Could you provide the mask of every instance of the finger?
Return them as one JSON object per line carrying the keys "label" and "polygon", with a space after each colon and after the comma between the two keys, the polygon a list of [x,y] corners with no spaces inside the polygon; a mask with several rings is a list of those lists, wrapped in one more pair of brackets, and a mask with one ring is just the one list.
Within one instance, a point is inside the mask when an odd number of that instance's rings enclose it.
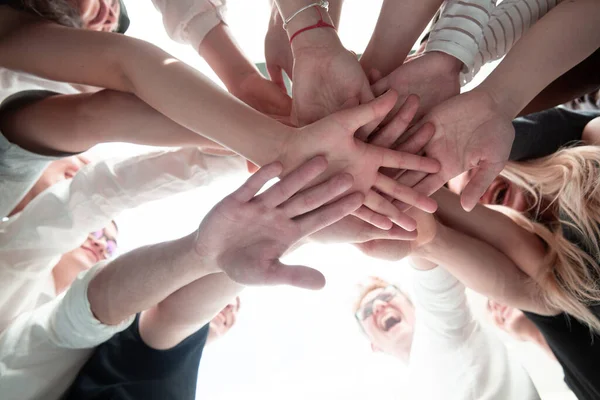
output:
{"label": "finger", "polygon": [[391,220],[383,215],[376,213],[365,206],[360,207],[360,208],[353,212],[353,215],[370,224],[380,229],[384,230],[388,230],[392,228],[393,224]]}
{"label": "finger", "polygon": [[287,94],[287,90],[283,76],[283,72],[281,67],[279,65],[267,64],[267,71],[271,81],[275,83],[282,91],[283,92]]}
{"label": "finger", "polygon": [[[423,149],[429,142],[435,133],[435,126],[430,123],[425,123],[404,141],[396,146],[394,149],[400,151],[413,154],[417,154],[423,150]],[[400,138],[403,139],[404,135]]]}
{"label": "finger", "polygon": [[464,189],[461,195],[461,206],[467,211],[471,211],[475,206],[496,177],[500,174],[504,166],[504,163],[495,163],[481,162],[477,168],[475,173],[469,181],[467,185]]}
{"label": "finger", "polygon": [[260,202],[266,207],[271,208],[278,206],[293,196],[305,186],[326,170],[328,163],[324,156],[316,156],[300,166],[285,177],[255,198],[255,201]]}
{"label": "finger", "polygon": [[437,173],[440,169],[440,164],[437,160],[430,158],[395,150],[381,148],[377,147],[376,149],[380,154],[382,161],[381,166],[385,167],[401,169],[413,170],[431,173]]}
{"label": "finger", "polygon": [[[374,187],[380,191],[390,196],[394,199],[408,204],[426,212],[431,213],[435,212],[437,209],[437,203],[432,199],[422,194],[407,186],[400,184],[395,180],[380,173],[375,180]],[[397,210],[394,206],[393,208]]]}
{"label": "finger", "polygon": [[387,77],[383,77],[385,78],[380,79],[371,86],[372,93],[376,96],[380,96],[390,89],[389,78]]}
{"label": "finger", "polygon": [[395,103],[397,96],[396,92],[392,90],[366,104],[362,104],[355,107],[340,111],[332,115],[340,124],[353,133],[358,131],[362,127],[374,121],[377,121],[383,118],[391,110]]}
{"label": "finger", "polygon": [[355,244],[358,249],[366,255],[372,257],[390,261],[397,261],[404,258],[409,255],[409,247],[406,243],[393,240],[387,240],[383,239],[363,243]]}
{"label": "finger", "polygon": [[268,164],[261,168],[249,178],[246,181],[240,188],[233,192],[230,196],[239,202],[247,202],[251,200],[269,180],[278,177],[284,168],[280,162],[274,162],[269,164]]}
{"label": "finger", "polygon": [[410,95],[393,118],[380,130],[374,139],[369,142],[373,144],[382,147],[388,148],[392,146],[406,130],[417,112],[419,105],[419,97],[415,95]]}
{"label": "finger", "polygon": [[323,205],[331,201],[351,188],[354,182],[354,178],[348,173],[336,175],[325,182],[296,194],[296,195],[281,205],[282,209],[290,219],[314,210]]}
{"label": "finger", "polygon": [[376,83],[378,81],[383,77],[380,71],[374,68],[372,68],[368,75],[369,83],[372,85]]}
{"label": "finger", "polygon": [[376,193],[375,191],[371,190],[367,195],[364,205],[374,212],[387,217],[397,225],[409,231],[413,231],[416,229],[417,225],[415,220],[401,212],[393,205],[391,201]]}
{"label": "finger", "polygon": [[341,198],[330,204],[323,206],[316,210],[303,215],[297,218],[296,219],[303,237],[310,235],[340,220],[360,207],[365,197],[360,192],[356,192]]}
{"label": "finger", "polygon": [[323,288],[326,282],[324,275],[320,272],[312,268],[304,266],[292,266],[283,264],[277,260],[272,267],[273,271],[266,280],[265,284],[270,285],[289,285],[305,289],[316,290]]}
{"label": "finger", "polygon": [[447,180],[442,174],[442,172],[438,173],[429,175],[412,188],[418,192],[429,196],[434,193],[438,190],[445,184]]}
{"label": "finger", "polygon": [[[425,178],[430,174],[417,171],[406,171],[399,176],[394,179],[399,183],[407,187],[414,187]],[[398,200],[393,201],[394,206],[402,212],[405,212],[412,207],[408,204]]]}
{"label": "finger", "polygon": [[[374,132],[375,130],[384,119],[387,115],[391,109],[391,107],[385,114],[364,125],[363,127],[357,130],[356,137],[364,141],[368,138],[370,134]],[[375,98],[368,83],[369,82],[365,82],[361,91],[360,96],[360,104],[366,104],[374,100]]]}

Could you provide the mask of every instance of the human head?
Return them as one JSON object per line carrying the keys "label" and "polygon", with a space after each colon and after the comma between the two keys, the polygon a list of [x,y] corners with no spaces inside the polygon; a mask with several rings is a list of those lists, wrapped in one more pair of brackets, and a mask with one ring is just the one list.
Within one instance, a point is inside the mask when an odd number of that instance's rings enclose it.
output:
{"label": "human head", "polygon": [[533,341],[540,333],[535,324],[528,319],[523,312],[515,308],[502,304],[490,299],[487,303],[486,311],[494,325],[508,334],[517,340],[522,341]]}
{"label": "human head", "polygon": [[414,307],[406,295],[401,291],[387,282],[377,277],[371,277],[359,286],[359,294],[353,308],[356,320],[370,341],[372,350],[378,352],[383,352],[408,363],[413,336],[415,321],[415,312]]}
{"label": "human head", "polygon": [[208,342],[211,342],[225,335],[232,327],[236,323],[237,317],[240,307],[240,298],[237,296],[216,315],[209,323],[209,331]]}
{"label": "human head", "polygon": [[36,14],[65,26],[98,31],[114,31],[117,29],[121,10],[120,0],[23,0],[24,7],[30,10]]}
{"label": "human head", "polygon": [[79,273],[87,270],[94,266],[98,262],[114,257],[117,247],[118,229],[116,223],[113,221],[104,228],[95,232],[90,233],[87,238],[81,246],[63,255],[53,270],[56,292],[60,293],[70,286]]}
{"label": "human head", "polygon": [[[530,208],[530,202],[524,190],[504,176],[497,176],[480,199],[480,203],[488,205],[502,205],[513,209],[522,213]],[[448,182],[448,188],[455,193],[460,194],[468,182],[472,174],[470,171],[467,171]]]}
{"label": "human head", "polygon": [[64,180],[70,179],[85,165],[90,163],[89,159],[82,155],[76,155],[51,162],[34,185],[15,208],[11,212],[8,216],[13,215],[23,210],[27,205],[31,201],[49,187]]}

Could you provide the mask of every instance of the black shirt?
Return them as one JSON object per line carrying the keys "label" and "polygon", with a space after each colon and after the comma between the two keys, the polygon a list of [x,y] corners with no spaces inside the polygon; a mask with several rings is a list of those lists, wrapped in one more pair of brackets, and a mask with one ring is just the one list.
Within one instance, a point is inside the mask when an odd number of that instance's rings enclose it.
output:
{"label": "black shirt", "polygon": [[139,333],[139,314],[131,326],[98,347],[80,372],[64,400],[195,400],[199,365],[208,334],[209,328],[208,324],[173,348],[168,350],[160,350],[152,349],[143,342]]}
{"label": "black shirt", "polygon": [[513,161],[519,161],[538,158],[552,154],[565,145],[575,143],[581,140],[583,130],[586,124],[596,117],[600,117],[600,111],[575,111],[557,107],[518,118],[512,121],[515,129],[515,140],[512,147],[509,159]]}
{"label": "black shirt", "polygon": [[[566,383],[579,400],[600,400],[600,335],[592,334],[589,328],[578,320],[563,313],[556,316],[544,316],[528,312],[524,312],[526,316],[538,327],[563,369]],[[593,311],[595,315],[600,317],[600,310],[597,306]]]}

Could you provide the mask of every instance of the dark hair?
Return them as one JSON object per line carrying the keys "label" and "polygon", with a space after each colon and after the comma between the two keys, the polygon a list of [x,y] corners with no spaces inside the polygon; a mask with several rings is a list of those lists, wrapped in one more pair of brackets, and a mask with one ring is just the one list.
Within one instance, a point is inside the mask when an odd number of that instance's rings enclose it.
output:
{"label": "dark hair", "polygon": [[82,21],[77,6],[68,0],[19,0],[23,9],[44,18],[55,22],[61,25],[69,27],[78,28],[82,28]]}

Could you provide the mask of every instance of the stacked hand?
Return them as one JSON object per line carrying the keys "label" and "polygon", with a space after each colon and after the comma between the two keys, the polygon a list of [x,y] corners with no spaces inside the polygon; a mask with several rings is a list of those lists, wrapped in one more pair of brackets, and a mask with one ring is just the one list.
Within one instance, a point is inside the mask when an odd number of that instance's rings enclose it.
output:
{"label": "stacked hand", "polygon": [[359,207],[363,197],[360,193],[349,194],[329,204],[325,205],[349,190],[354,181],[350,174],[339,174],[312,188],[302,189],[326,170],[328,163],[324,157],[316,157],[297,168],[280,181],[259,195],[259,191],[268,181],[282,174],[282,165],[278,163],[269,164],[250,177],[244,185],[216,205],[205,218],[198,229],[195,250],[203,265],[211,265],[227,274],[233,281],[246,285],[271,285],[286,284],[309,289],[318,289],[324,286],[325,280],[320,272],[305,266],[286,266],[278,260],[290,247],[303,238],[339,220]]}

